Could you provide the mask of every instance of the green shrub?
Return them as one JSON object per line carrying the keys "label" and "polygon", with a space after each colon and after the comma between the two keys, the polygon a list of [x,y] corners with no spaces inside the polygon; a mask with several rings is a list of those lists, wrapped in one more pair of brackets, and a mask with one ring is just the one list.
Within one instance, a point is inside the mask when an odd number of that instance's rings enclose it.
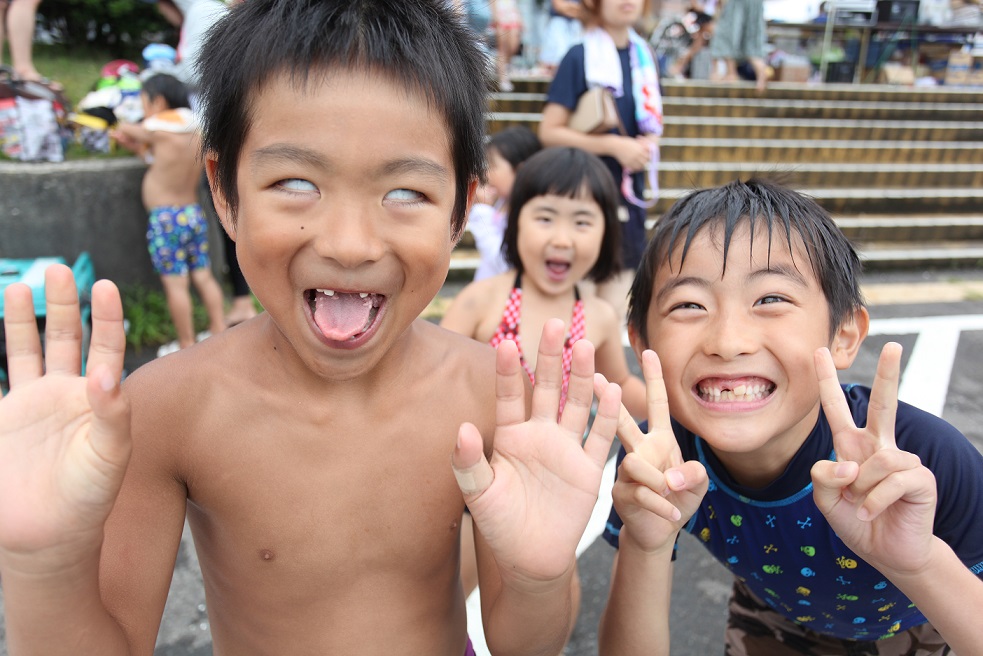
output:
{"label": "green shrub", "polygon": [[[170,316],[165,296],[162,290],[149,288],[138,285],[132,285],[121,290],[124,314],[124,318],[128,322],[127,343],[131,348],[140,349],[146,346],[155,346],[177,339],[176,331]],[[194,303],[193,318],[196,333],[206,329],[208,325],[207,313],[201,303]]]}
{"label": "green shrub", "polygon": [[135,0],[45,0],[38,9],[39,24],[50,33],[63,45],[70,48],[92,47],[116,53],[116,58],[138,59],[143,46],[152,41],[176,43],[175,29],[164,20],[154,4]]}

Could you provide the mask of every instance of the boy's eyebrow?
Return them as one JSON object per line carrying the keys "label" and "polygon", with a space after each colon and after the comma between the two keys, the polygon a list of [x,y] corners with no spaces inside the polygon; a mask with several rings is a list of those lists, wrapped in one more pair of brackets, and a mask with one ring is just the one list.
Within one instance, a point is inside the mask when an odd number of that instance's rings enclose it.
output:
{"label": "boy's eyebrow", "polygon": [[808,285],[808,281],[796,267],[785,264],[778,264],[765,268],[759,269],[750,273],[747,278],[749,283],[757,278],[777,275],[788,279],[804,287]]}
{"label": "boy's eyebrow", "polygon": [[672,278],[669,282],[659,289],[655,296],[656,304],[662,303],[663,299],[677,288],[689,285],[700,287],[708,290],[712,284],[706,279],[694,276],[687,276],[685,277]]}
{"label": "boy's eyebrow", "polygon": [[447,168],[432,159],[425,157],[404,157],[387,162],[379,168],[379,172],[383,175],[388,176],[406,173],[417,173],[434,179],[436,183],[447,184],[450,180],[450,174]]}
{"label": "boy's eyebrow", "polygon": [[[257,149],[254,154],[252,165],[254,169],[268,163],[280,161],[302,163],[329,171],[333,166],[331,162],[315,150],[292,144],[274,144]],[[448,169],[435,161],[425,157],[405,157],[389,161],[380,166],[378,170],[381,175],[385,176],[398,175],[404,173],[416,172],[435,179],[437,183],[445,184],[449,182],[450,176]]]}
{"label": "boy's eyebrow", "polygon": [[324,169],[329,168],[329,164],[327,160],[314,150],[290,144],[274,144],[257,149],[253,154],[251,166],[254,170],[266,164],[280,161],[289,162],[298,162]]}

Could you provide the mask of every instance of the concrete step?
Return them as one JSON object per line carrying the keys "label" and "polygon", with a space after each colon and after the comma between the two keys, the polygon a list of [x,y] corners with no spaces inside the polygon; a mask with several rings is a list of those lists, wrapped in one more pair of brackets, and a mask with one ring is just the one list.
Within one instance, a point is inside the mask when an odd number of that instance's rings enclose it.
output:
{"label": "concrete step", "polygon": [[793,141],[774,139],[701,138],[689,139],[666,137],[661,140],[661,157],[664,162],[677,161],[759,162],[775,167],[781,167],[785,164],[812,162],[837,162],[870,163],[887,162],[975,164],[983,161],[983,142],[949,142],[866,140],[849,141],[840,139],[830,140],[805,139]]}
{"label": "concrete step", "polygon": [[888,163],[859,163],[845,162],[825,163],[765,164],[758,162],[729,162],[667,161],[663,159],[659,168],[659,184],[666,187],[686,187],[697,188],[725,184],[734,180],[755,177],[776,178],[789,185],[799,187],[837,187],[856,188],[905,187],[964,187],[983,186],[983,163],[972,164]]}
{"label": "concrete step", "polygon": [[957,215],[922,214],[916,215],[868,215],[834,216],[835,221],[844,233],[856,243],[866,243],[894,244],[898,248],[903,248],[902,244],[915,244],[924,245],[958,241],[983,241],[983,214]]}
{"label": "concrete step", "polygon": [[[763,118],[777,118],[898,121],[905,120],[934,121],[974,121],[979,119],[983,110],[983,98],[978,102],[943,102],[934,98],[923,98],[919,101],[888,101],[811,99],[744,97],[732,98],[666,95],[663,99],[665,116],[694,117]],[[494,113],[538,114],[542,111],[547,97],[544,91],[522,92],[492,92],[489,98],[489,110]]]}
{"label": "concrete step", "polygon": [[[950,142],[983,142],[983,121],[942,121],[916,120],[894,121],[867,119],[859,120],[845,119],[775,118],[701,116],[676,116],[667,114],[664,119],[665,138],[688,139],[761,139],[784,140],[847,140]],[[541,110],[528,111],[489,111],[486,116],[489,133],[493,134],[507,127],[522,125],[536,131],[542,118]]]}
{"label": "concrete step", "polygon": [[[975,187],[927,188],[886,188],[870,189],[821,187],[817,188],[797,188],[801,192],[812,197],[832,214],[977,214],[983,206],[983,189]],[[650,216],[656,217],[667,210],[677,199],[690,192],[692,188],[661,187],[658,204],[649,212]]]}
{"label": "concrete step", "polygon": [[[745,82],[730,84],[718,84],[705,81],[684,80],[680,81],[662,78],[663,97],[676,96],[713,98],[760,98],[772,100],[836,101],[889,102],[922,102],[983,104],[983,88],[965,87],[909,87],[873,84],[837,84],[771,83],[763,95],[756,92],[753,83]],[[544,91],[548,86],[532,83],[520,90],[525,91]]]}
{"label": "concrete step", "polygon": [[[975,103],[905,102],[886,101],[874,103],[867,101],[808,100],[757,98],[710,98],[675,96],[668,96],[663,99],[665,116],[701,116],[776,118],[898,121],[907,120],[936,121],[974,121],[980,118],[983,107]],[[528,111],[536,106],[535,101],[507,102],[503,100],[499,106],[501,111]],[[535,99],[539,94],[526,94]]]}

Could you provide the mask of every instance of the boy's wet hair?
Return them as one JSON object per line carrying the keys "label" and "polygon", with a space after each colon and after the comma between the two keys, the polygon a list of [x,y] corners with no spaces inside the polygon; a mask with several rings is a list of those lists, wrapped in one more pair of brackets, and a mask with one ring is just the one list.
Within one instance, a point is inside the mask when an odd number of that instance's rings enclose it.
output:
{"label": "boy's wet hair", "polygon": [[537,134],[525,126],[513,126],[497,132],[490,137],[487,146],[487,150],[493,149],[512,166],[513,170],[517,170],[520,164],[543,148]]}
{"label": "boy's wet hair", "polygon": [[619,193],[609,169],[598,157],[579,148],[553,147],[542,150],[526,160],[518,170],[510,197],[508,221],[503,237],[502,251],[506,261],[521,274],[523,270],[518,248],[518,224],[520,211],[527,202],[538,196],[553,195],[570,198],[583,197],[584,193],[601,207],[604,220],[604,233],[598,260],[586,277],[596,282],[604,282],[621,270],[620,240],[621,228],[618,217]]}
{"label": "boy's wet hair", "polygon": [[[720,241],[724,259],[721,275],[725,273],[727,256],[735,229],[744,223],[752,230],[766,230],[769,237],[769,251],[779,243],[794,255],[793,236],[801,238],[813,272],[826,298],[829,308],[830,336],[864,303],[859,284],[862,268],[857,252],[827,212],[813,199],[779,184],[761,179],[751,179],[745,182],[735,181],[724,186],[694,191],[676,202],[658,221],[635,276],[629,297],[628,323],[643,341],[647,343],[647,322],[657,271],[667,260],[671,266],[682,266],[693,240],[701,230],[710,229]],[[667,259],[681,247],[678,263]]]}
{"label": "boy's wet hair", "polygon": [[337,68],[382,74],[397,88],[419,92],[447,123],[455,169],[456,197],[451,224],[455,236],[462,232],[466,215],[468,186],[473,180],[485,178],[484,136],[487,89],[487,62],[477,45],[477,37],[445,0],[251,0],[236,5],[211,29],[199,62],[201,100],[203,107],[203,150],[217,158],[215,184],[226,200],[233,222],[238,210],[237,170],[242,147],[252,126],[255,96],[273,76],[283,76],[299,88],[316,83]]}
{"label": "boy's wet hair", "polygon": [[142,82],[141,90],[152,102],[158,98],[163,97],[169,109],[186,108],[190,107],[188,88],[185,84],[172,75],[160,73],[151,76]]}

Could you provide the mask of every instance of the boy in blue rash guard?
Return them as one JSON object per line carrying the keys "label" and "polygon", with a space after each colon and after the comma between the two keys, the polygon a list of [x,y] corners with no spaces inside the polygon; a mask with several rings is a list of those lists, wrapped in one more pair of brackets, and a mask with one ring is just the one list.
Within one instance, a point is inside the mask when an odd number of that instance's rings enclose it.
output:
{"label": "boy in blue rash guard", "polygon": [[983,602],[983,476],[983,456],[961,433],[945,421],[897,400],[901,348],[895,343],[884,347],[873,386],[839,385],[835,370],[850,367],[868,330],[869,318],[859,290],[860,264],[856,252],[823,209],[812,200],[774,184],[753,180],[695,192],[680,201],[659,221],[633,284],[628,321],[631,342],[642,363],[649,393],[649,433],[625,418],[618,430],[623,442],[606,539],[619,549],[600,637],[601,654],[669,653],[668,614],[674,541],[680,529],[693,533],[735,577],[726,637],[726,654],[896,654],[980,654],[976,625]]}
{"label": "boy in blue rash guard", "polygon": [[484,60],[471,33],[441,0],[252,0],[234,5],[210,33],[201,58],[204,154],[217,212],[235,242],[242,271],[265,312],[243,324],[140,368],[120,383],[125,343],[120,296],[112,283],[100,280],[92,289],[93,330],[85,377],[79,377],[81,332],[77,295],[68,267],[50,267],[46,275],[47,337],[43,358],[29,288],[13,284],[4,291],[11,392],[0,400],[0,558],[7,644],[12,655],[152,655],[185,522],[192,531],[203,579],[215,655],[320,654],[410,654],[456,656],[469,653],[465,600],[460,581],[460,520],[466,503],[473,516],[484,633],[494,654],[547,655],[559,653],[571,624],[576,548],[591,515],[618,416],[618,392],[602,398],[589,438],[582,441],[592,402],[593,349],[585,339],[575,345],[567,405],[558,419],[564,331],[561,320],[546,323],[530,402],[514,342],[495,350],[418,318],[446,280],[450,257],[484,168]]}

